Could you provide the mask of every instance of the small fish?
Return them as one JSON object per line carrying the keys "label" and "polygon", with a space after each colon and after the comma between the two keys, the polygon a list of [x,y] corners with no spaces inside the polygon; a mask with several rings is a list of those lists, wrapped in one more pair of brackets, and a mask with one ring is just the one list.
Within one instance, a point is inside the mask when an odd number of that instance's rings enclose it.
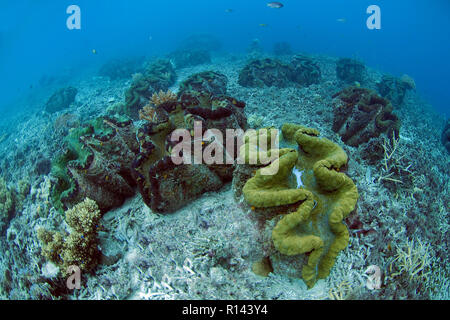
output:
{"label": "small fish", "polygon": [[270,2],[266,4],[268,5],[267,6],[270,8],[274,8],[279,9],[285,6],[282,3],[278,2]]}
{"label": "small fish", "polygon": [[227,13],[231,13],[235,11],[232,9],[226,9],[225,12]]}
{"label": "small fish", "polygon": [[354,85],[359,88],[360,86],[361,88],[361,86],[360,82],[356,81],[355,80]]}
{"label": "small fish", "polygon": [[261,27],[266,27],[269,25],[262,23],[258,25]]}
{"label": "small fish", "polygon": [[340,18],[335,21],[339,22],[344,23],[346,22],[346,19],[344,18]]}
{"label": "small fish", "polygon": [[97,53],[96,49],[92,49],[92,53],[94,54],[98,54]]}

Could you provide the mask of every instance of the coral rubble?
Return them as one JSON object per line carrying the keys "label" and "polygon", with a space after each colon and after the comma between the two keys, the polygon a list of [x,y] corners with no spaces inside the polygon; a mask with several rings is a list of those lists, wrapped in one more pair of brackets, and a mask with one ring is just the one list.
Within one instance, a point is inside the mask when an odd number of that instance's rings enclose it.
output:
{"label": "coral rubble", "polygon": [[54,113],[60,111],[69,107],[75,100],[78,90],[73,87],[65,87],[67,88],[62,88],[56,91],[49,99],[45,105],[45,110],[50,113]]}

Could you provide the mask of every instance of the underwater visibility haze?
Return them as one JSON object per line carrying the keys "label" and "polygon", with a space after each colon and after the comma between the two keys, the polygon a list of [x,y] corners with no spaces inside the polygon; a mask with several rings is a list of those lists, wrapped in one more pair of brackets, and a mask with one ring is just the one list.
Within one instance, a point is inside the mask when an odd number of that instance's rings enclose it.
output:
{"label": "underwater visibility haze", "polygon": [[[229,0],[155,1],[19,0],[0,3],[0,113],[0,300],[68,299],[225,300],[373,300],[449,300],[449,278],[450,136],[450,19],[450,2],[445,0],[419,1],[396,0],[294,1]],[[79,277],[79,286],[70,282]]]}

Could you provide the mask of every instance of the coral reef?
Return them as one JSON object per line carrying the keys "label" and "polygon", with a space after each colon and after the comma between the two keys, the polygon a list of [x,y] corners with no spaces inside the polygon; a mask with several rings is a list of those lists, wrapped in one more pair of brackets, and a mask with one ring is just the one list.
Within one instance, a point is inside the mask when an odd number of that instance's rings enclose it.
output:
{"label": "coral reef", "polygon": [[[50,195],[56,179],[50,173],[52,157],[68,147],[62,138],[80,129],[80,124],[105,114],[127,114],[125,105],[115,104],[123,98],[125,81],[111,81],[104,77],[85,77],[81,71],[76,78],[59,77],[51,84],[63,87],[70,83],[79,90],[75,103],[67,110],[54,114],[33,111],[42,110],[49,88],[35,87],[0,119],[0,174],[6,182],[0,189],[17,194],[15,208],[0,237],[0,299],[77,299],[84,300],[137,299],[166,300],[179,299],[280,300],[339,299],[376,300],[435,299],[450,300],[450,270],[448,244],[450,191],[450,170],[448,153],[440,140],[446,119],[421,97],[421,92],[407,92],[402,106],[394,111],[402,120],[401,134],[397,137],[384,133],[357,147],[343,146],[331,128],[333,117],[331,95],[345,88],[345,83],[336,79],[336,57],[316,55],[313,60],[320,66],[322,77],[319,83],[306,88],[293,84],[286,88],[268,87],[259,89],[247,88],[237,85],[238,74],[248,55],[227,54],[214,57],[214,68],[229,78],[227,94],[248,103],[244,110],[249,119],[249,125],[256,128],[293,122],[319,129],[321,134],[344,147],[349,159],[347,174],[358,187],[359,197],[354,211],[345,219],[350,234],[348,246],[337,256],[329,276],[315,283],[310,290],[302,279],[302,269],[308,262],[311,253],[288,256],[276,249],[271,235],[280,219],[298,210],[301,202],[281,206],[258,208],[247,204],[242,194],[243,187],[262,165],[235,165],[233,184],[227,184],[217,192],[207,192],[178,210],[175,215],[155,214],[144,202],[141,194],[136,194],[121,205],[104,214],[98,234],[101,267],[95,269],[95,274],[83,272],[81,290],[69,290],[56,265],[41,257],[42,247],[35,237],[38,227],[60,232],[64,241],[71,231],[64,220],[65,216],[53,208]],[[191,93],[177,97],[177,105],[191,100],[195,114],[183,111],[178,114],[182,127],[192,128],[192,122],[203,114],[210,123],[227,112],[219,98],[211,109],[211,97]],[[158,122],[167,115],[157,107],[171,101],[148,104],[154,94],[142,99],[142,104],[153,108],[157,117],[134,122],[139,127],[151,122]],[[162,171],[158,179],[167,185],[162,191],[167,200],[178,201],[176,197],[167,194],[172,185],[188,178],[172,177],[173,181]],[[368,288],[368,266],[379,266],[382,276],[377,287]],[[368,67],[365,82],[373,91],[384,73]],[[294,166],[288,182],[292,190],[305,180],[299,168]],[[182,82],[191,74],[205,70],[205,66],[183,69],[179,76]],[[303,151],[281,140],[281,148],[290,147],[301,156]],[[232,187],[241,190],[237,202]],[[31,186],[28,193],[27,181],[17,182],[26,176]],[[18,207],[18,198],[23,198],[23,208]],[[164,142],[163,147],[173,148],[172,144]],[[327,226],[320,218],[317,225]],[[217,121],[232,120],[235,115]],[[310,226],[299,224],[296,229]]]}
{"label": "coral reef", "polygon": [[135,73],[141,72],[143,59],[139,58],[137,59],[113,59],[104,64],[99,70],[98,74],[101,76],[110,78],[110,80],[124,79],[131,77]]}
{"label": "coral reef", "polygon": [[195,66],[208,63],[211,63],[211,57],[209,51],[196,49],[194,50],[178,50],[173,52],[168,56],[173,62],[176,68],[179,69]]}
{"label": "coral reef", "polygon": [[407,91],[407,90],[411,90],[415,89],[415,84],[413,79],[406,75],[402,76],[402,78],[398,78],[388,75],[383,75],[381,81],[377,83],[377,88],[380,95],[389,100],[395,106],[399,106],[402,104]]}
{"label": "coral reef", "polygon": [[[354,210],[358,196],[357,188],[351,179],[340,170],[346,167],[348,159],[346,153],[336,144],[326,139],[317,137],[320,133],[316,130],[292,124],[285,124],[282,128],[283,137],[288,141],[295,141],[299,147],[298,151],[290,148],[279,149],[279,158],[267,166],[256,170],[255,174],[246,182],[242,189],[245,201],[259,214],[267,216],[267,210],[275,211],[283,217],[274,217],[277,222],[272,232],[272,238],[274,246],[282,255],[293,256],[298,260],[296,265],[302,267],[302,277],[309,288],[313,287],[317,280],[327,277],[339,252],[347,246],[349,239],[349,234],[347,228],[342,221],[348,214]],[[270,258],[275,274],[279,268],[282,257],[274,255]],[[244,153],[247,164],[249,153]],[[275,174],[268,174],[271,170]]]}
{"label": "coral reef", "polygon": [[75,100],[78,90],[73,87],[65,87],[67,88],[62,88],[56,91],[49,99],[45,105],[45,110],[50,113],[54,113],[60,111],[69,107]]}
{"label": "coral reef", "polygon": [[450,120],[447,120],[446,124],[442,133],[441,139],[442,143],[449,153],[450,153]]}
{"label": "coral reef", "polygon": [[265,59],[254,60],[247,64],[240,72],[238,82],[241,86],[248,87],[265,87],[263,86],[287,87],[290,83],[289,79],[291,72],[290,66],[276,59],[265,58]]}
{"label": "coral reef", "polygon": [[361,83],[363,80],[365,68],[364,64],[356,60],[348,58],[342,58],[337,61],[336,66],[336,72],[338,79],[342,80],[348,83],[352,83],[356,81]]}
{"label": "coral reef", "polygon": [[312,84],[316,84],[319,83],[321,76],[321,72],[319,67],[317,63],[312,59],[308,57],[300,55],[295,55],[290,64],[291,68],[292,68],[290,80],[294,82],[299,84],[303,86],[308,86]]}
{"label": "coral reef", "polygon": [[[246,105],[230,97],[223,96],[197,95],[189,94],[183,94],[178,101],[166,103],[156,106],[154,121],[148,123],[138,131],[138,138],[140,142],[140,152],[133,163],[133,172],[140,191],[146,204],[157,212],[171,212],[183,206],[207,191],[218,190],[226,182],[231,180],[233,167],[223,161],[224,164],[196,164],[195,159],[191,159],[192,155],[181,155],[194,161],[194,165],[186,164],[175,164],[171,157],[172,148],[179,142],[185,143],[190,147],[200,143],[202,155],[211,142],[203,140],[203,132],[211,127],[218,130],[225,136],[226,129],[233,129],[246,128],[246,119],[242,109]],[[202,124],[201,138],[195,137],[193,141],[172,141],[170,137],[175,129],[185,129],[194,134],[194,120]]]}
{"label": "coral reef", "polygon": [[292,50],[291,45],[287,42],[276,42],[273,47],[273,51],[274,55],[278,56],[285,55],[290,55],[292,54]]}
{"label": "coral reef", "polygon": [[125,106],[128,117],[129,116],[133,119],[138,119],[138,113],[141,108],[148,103],[154,93],[163,90],[168,90],[170,86],[174,84],[176,79],[176,73],[171,63],[166,60],[158,60],[148,65],[144,73],[140,73],[133,75],[131,86],[125,93]]}
{"label": "coral reef", "polygon": [[373,91],[368,89],[357,87],[349,87],[334,95],[333,98],[339,98],[335,100],[333,125],[332,129],[340,135],[344,143],[353,146],[358,146],[369,141],[372,138],[380,136],[381,133],[385,133],[390,137],[394,136],[398,137],[400,126],[400,121],[397,116],[393,113],[393,106],[389,101],[379,96]]}
{"label": "coral reef", "polygon": [[153,94],[151,99],[148,104],[143,107],[139,112],[139,120],[146,120],[150,122],[156,122],[157,120],[156,107],[160,105],[165,104],[175,103],[178,99],[177,95],[169,90],[167,92],[161,91]]}
{"label": "coral reef", "polygon": [[106,117],[102,117],[90,122],[86,125],[77,129],[73,129],[65,139],[67,146],[66,151],[54,160],[52,166],[52,172],[53,179],[51,195],[53,204],[58,210],[62,211],[88,197],[96,201],[102,211],[122,204],[124,199],[134,194],[132,177],[130,166],[138,150],[138,146],[135,136],[135,130],[131,121],[123,119],[117,119]]}
{"label": "coral reef", "polygon": [[8,187],[4,179],[0,176],[0,234],[3,233],[5,228],[12,216],[15,211],[16,203],[16,191]]}
{"label": "coral reef", "polygon": [[48,260],[56,264],[60,269],[63,275],[71,275],[69,267],[74,266],[80,267],[80,271],[89,272],[95,268],[99,262],[100,254],[97,235],[101,214],[97,204],[93,200],[86,198],[85,200],[65,212],[65,221],[70,226],[71,230],[70,234],[66,237],[58,231],[51,231],[41,228],[37,229],[37,237],[41,243],[42,247],[41,254]]}
{"label": "coral reef", "polygon": [[212,71],[206,71],[204,72],[198,73],[191,76],[181,83],[179,90],[180,95],[186,92],[192,91],[196,91],[202,93],[208,93],[214,95],[225,95],[227,92],[227,86],[228,80],[226,76],[220,73]]}
{"label": "coral reef", "polygon": [[177,101],[177,94],[173,93],[172,91],[168,90],[165,92],[161,90],[157,93],[155,93],[152,95],[151,102],[153,105],[158,106],[165,103],[168,103]]}

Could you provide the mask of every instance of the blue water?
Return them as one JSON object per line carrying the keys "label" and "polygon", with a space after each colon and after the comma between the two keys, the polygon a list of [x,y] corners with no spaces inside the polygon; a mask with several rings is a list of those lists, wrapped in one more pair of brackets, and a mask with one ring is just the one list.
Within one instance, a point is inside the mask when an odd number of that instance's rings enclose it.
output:
{"label": "blue water", "polygon": [[[91,66],[100,65],[112,57],[131,56],[148,56],[162,54],[174,49],[188,34],[206,32],[216,35],[222,42],[224,51],[240,53],[245,51],[251,39],[258,38],[264,48],[270,51],[274,42],[287,41],[298,51],[359,58],[364,61],[367,65],[398,76],[407,73],[415,79],[419,93],[441,113],[449,116],[450,86],[450,0],[419,1],[415,0],[340,0],[318,0],[314,1],[284,0],[282,9],[267,8],[265,0],[193,0],[189,1],[147,0],[118,1],[114,0],[40,0],[2,0],[0,4],[0,86],[1,90],[0,109],[11,108],[11,102],[34,89],[42,75],[58,75],[70,69],[79,72]],[[69,31],[66,27],[66,7],[74,3],[81,8],[82,29]],[[366,7],[375,3],[381,8],[382,30],[368,30],[366,26]],[[233,13],[227,13],[225,9],[233,9]],[[98,54],[91,53],[94,48]]]}

